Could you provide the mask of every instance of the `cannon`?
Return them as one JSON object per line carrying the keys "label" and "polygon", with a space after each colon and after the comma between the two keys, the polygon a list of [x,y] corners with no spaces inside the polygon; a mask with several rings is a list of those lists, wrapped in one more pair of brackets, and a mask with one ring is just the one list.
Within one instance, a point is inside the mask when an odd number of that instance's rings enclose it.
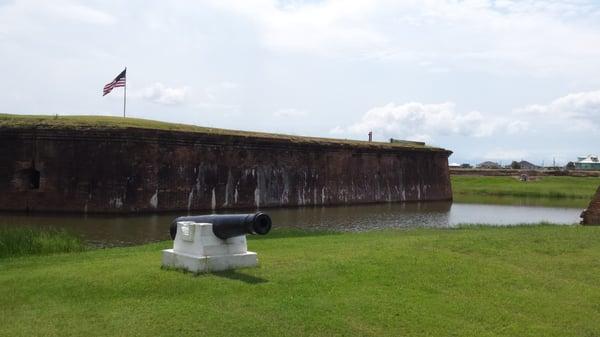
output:
{"label": "cannon", "polygon": [[266,214],[260,212],[252,214],[240,214],[185,216],[174,219],[170,226],[170,235],[173,240],[173,248],[163,250],[162,267],[182,269],[196,273],[217,271],[258,266],[258,260],[257,254],[247,250],[246,234],[254,234],[263,235],[269,232],[272,225],[271,218]]}
{"label": "cannon", "polygon": [[211,223],[213,233],[219,238],[225,240],[237,236],[248,234],[255,235],[265,235],[270,231],[272,224],[270,216],[262,212],[258,212],[253,214],[219,214],[188,216],[184,216],[174,219],[170,226],[170,237],[174,240],[177,233],[177,222]]}

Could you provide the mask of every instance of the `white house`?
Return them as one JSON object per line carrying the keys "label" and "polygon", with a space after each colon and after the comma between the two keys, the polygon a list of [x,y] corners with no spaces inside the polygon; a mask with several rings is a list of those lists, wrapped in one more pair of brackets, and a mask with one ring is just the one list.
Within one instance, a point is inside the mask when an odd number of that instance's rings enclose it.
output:
{"label": "white house", "polygon": [[587,170],[600,170],[600,163],[598,155],[589,155],[585,157],[578,157],[578,161],[574,163],[576,168],[576,169]]}

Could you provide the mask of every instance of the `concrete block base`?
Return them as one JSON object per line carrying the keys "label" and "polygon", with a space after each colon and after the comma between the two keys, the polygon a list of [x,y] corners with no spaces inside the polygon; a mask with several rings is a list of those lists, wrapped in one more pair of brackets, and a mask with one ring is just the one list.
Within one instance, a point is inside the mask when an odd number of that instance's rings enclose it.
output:
{"label": "concrete block base", "polygon": [[169,249],[163,250],[162,263],[163,267],[182,269],[196,273],[219,271],[257,266],[258,262],[257,254],[253,252],[248,252],[246,238],[244,235],[229,238],[225,240],[221,239],[214,235],[212,228],[212,224],[205,223],[183,222],[177,222],[177,235],[175,236],[173,249]]}
{"label": "concrete block base", "polygon": [[207,256],[197,256],[175,251],[172,249],[163,250],[162,264],[164,267],[184,269],[191,272],[198,273],[251,267],[255,267],[258,263],[257,254],[254,252],[247,252],[238,254]]}

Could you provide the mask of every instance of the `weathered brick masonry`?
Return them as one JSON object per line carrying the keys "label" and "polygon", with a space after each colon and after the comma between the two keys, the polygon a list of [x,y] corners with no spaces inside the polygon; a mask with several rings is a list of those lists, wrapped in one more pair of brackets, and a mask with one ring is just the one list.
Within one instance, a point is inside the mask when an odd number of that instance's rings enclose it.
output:
{"label": "weathered brick masonry", "polygon": [[600,187],[599,187],[594,197],[590,203],[588,207],[582,214],[582,224],[591,225],[600,225]]}
{"label": "weathered brick masonry", "polygon": [[282,139],[140,129],[91,129],[85,130],[57,129],[22,129],[0,128],[0,210],[100,212],[130,212],[177,211],[307,205],[328,205],[396,201],[448,200],[452,198],[447,159],[451,152],[441,149],[392,146],[378,146],[367,143],[356,145],[332,142],[300,142]]}

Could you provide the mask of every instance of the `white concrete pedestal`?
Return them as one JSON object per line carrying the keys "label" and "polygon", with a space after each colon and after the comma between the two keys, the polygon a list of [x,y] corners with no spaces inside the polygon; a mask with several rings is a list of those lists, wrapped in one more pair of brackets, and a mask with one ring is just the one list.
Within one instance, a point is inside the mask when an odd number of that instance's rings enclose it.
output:
{"label": "white concrete pedestal", "polygon": [[247,251],[247,244],[245,235],[235,237],[223,240],[215,236],[212,230],[212,224],[205,223],[183,222],[177,222],[177,234],[174,241],[174,248],[163,250],[162,265],[166,267],[184,269],[196,273],[225,270],[257,266],[258,262],[256,253]]}

